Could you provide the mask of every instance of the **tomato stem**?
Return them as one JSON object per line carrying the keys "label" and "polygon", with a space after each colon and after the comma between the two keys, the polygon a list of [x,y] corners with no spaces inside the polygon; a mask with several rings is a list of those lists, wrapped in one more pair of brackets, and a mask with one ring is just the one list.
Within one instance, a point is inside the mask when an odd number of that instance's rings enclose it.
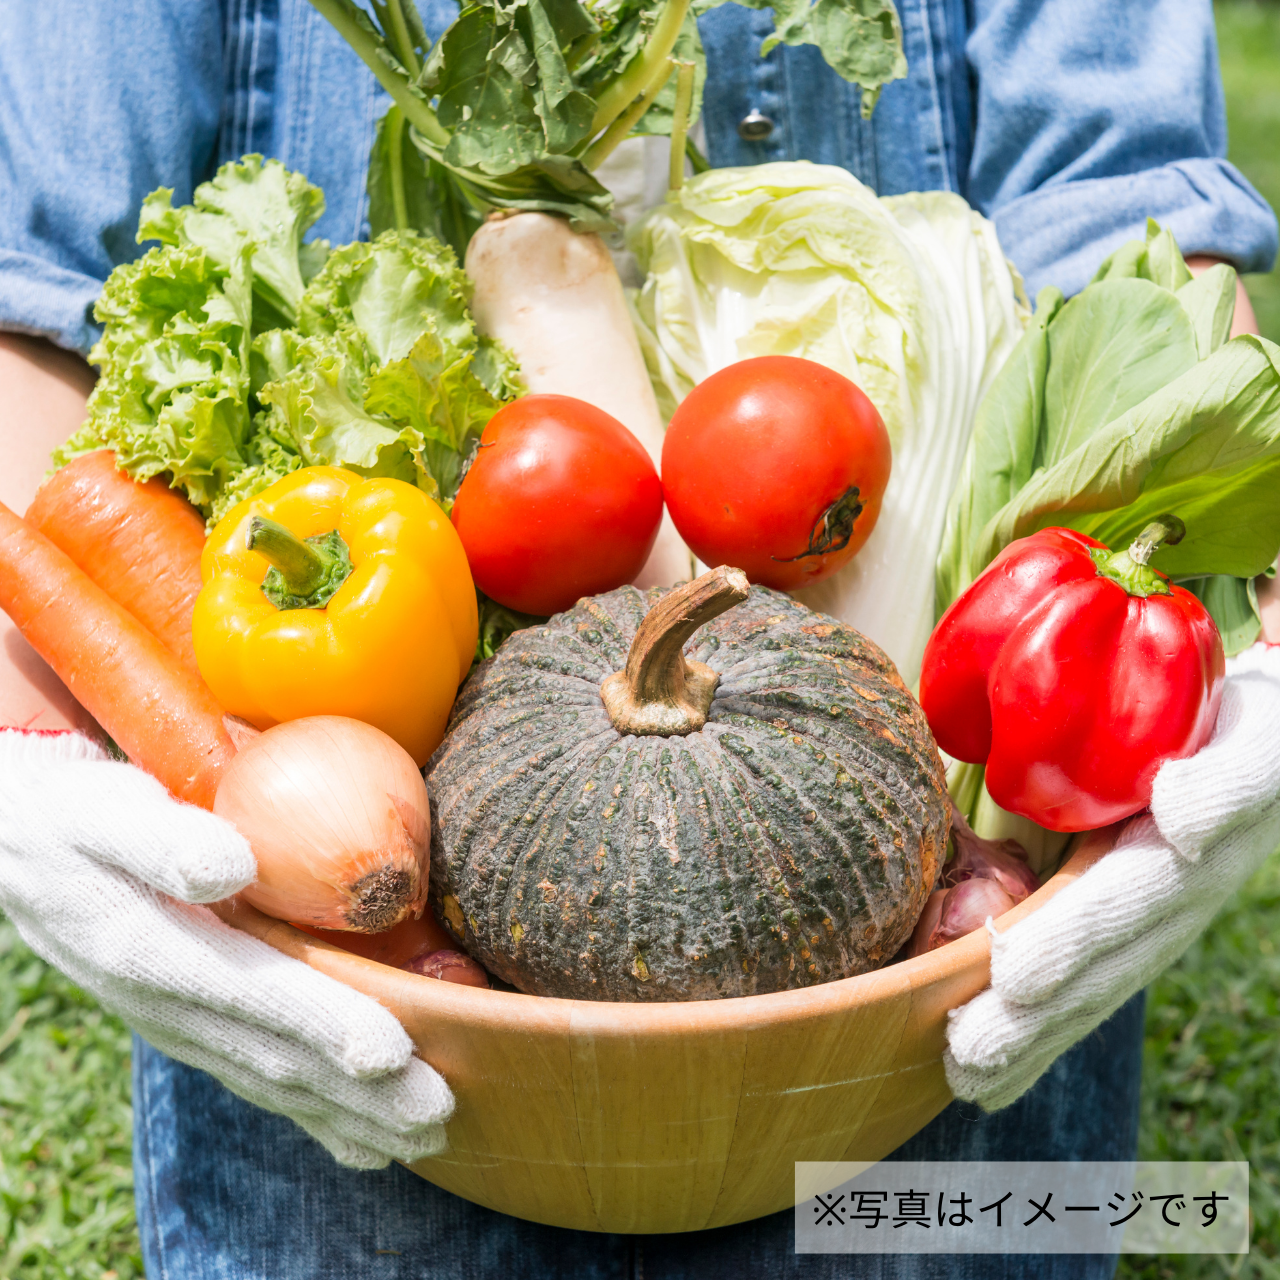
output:
{"label": "tomato stem", "polygon": [[797,555],[790,558],[770,557],[778,563],[790,563],[812,556],[818,556],[842,550],[850,541],[856,521],[864,509],[858,486],[851,486],[838,499],[822,511],[811,530],[807,547]]}

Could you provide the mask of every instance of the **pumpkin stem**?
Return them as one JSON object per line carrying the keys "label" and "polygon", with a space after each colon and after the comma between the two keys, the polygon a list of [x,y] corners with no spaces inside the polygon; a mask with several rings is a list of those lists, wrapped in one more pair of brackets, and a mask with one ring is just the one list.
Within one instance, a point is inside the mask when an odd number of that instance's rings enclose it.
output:
{"label": "pumpkin stem", "polygon": [[601,696],[612,722],[621,734],[682,736],[700,729],[706,720],[720,675],[703,663],[688,660],[682,651],[687,640],[703,625],[748,597],[750,587],[743,571],[723,565],[665,594],[649,611],[638,628],[624,670],[611,674],[602,682]]}

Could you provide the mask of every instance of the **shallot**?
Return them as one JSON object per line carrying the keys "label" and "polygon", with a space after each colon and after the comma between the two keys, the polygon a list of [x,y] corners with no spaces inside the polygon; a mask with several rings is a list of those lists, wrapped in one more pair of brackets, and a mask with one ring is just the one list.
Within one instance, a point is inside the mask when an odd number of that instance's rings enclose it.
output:
{"label": "shallot", "polygon": [[1028,865],[1023,847],[1014,840],[993,841],[977,836],[952,801],[952,831],[953,855],[944,865],[939,887],[930,896],[909,943],[909,956],[919,956],[982,927],[988,917],[998,917],[1038,889],[1039,881]]}
{"label": "shallot", "polygon": [[428,905],[418,917],[410,915],[389,929],[375,934],[355,933],[350,931],[326,929],[296,921],[294,925],[311,935],[358,956],[395,968],[402,968],[420,957],[440,950],[453,948],[457,945],[435,918]]}
{"label": "shallot", "polygon": [[952,802],[952,841],[955,855],[944,865],[942,883],[950,888],[970,879],[995,880],[1017,903],[1040,887],[1038,879],[1028,864],[1026,852],[1018,842],[1012,839],[993,841],[977,836]]}
{"label": "shallot", "polygon": [[[953,888],[933,893],[912,940],[911,955],[919,955],[962,937],[983,926],[987,919],[998,917],[1016,905],[1014,899],[994,880],[976,878],[963,881]],[[931,930],[925,933],[927,918],[932,915],[933,899],[938,897],[936,921]]]}
{"label": "shallot", "polygon": [[295,926],[307,933],[351,953],[376,962],[420,975],[469,986],[488,988],[490,984],[488,974],[474,959],[459,951],[428,905],[420,917],[410,916],[386,931],[376,934],[364,934],[324,929],[295,922]]}

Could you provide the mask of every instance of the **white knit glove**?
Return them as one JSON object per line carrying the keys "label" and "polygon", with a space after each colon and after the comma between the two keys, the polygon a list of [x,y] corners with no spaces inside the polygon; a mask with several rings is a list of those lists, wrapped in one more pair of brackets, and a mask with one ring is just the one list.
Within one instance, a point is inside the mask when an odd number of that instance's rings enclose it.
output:
{"label": "white knit glove", "polygon": [[1219,718],[1211,742],[1194,757],[1165,764],[1156,777],[1150,814],[1130,820],[1113,850],[1034,913],[1002,933],[992,932],[991,987],[950,1015],[944,1061],[951,1092],[991,1111],[1009,1105],[1026,1091],[1057,1058],[1168,967],[1207,926],[1225,902],[1280,846],[1280,647],[1258,646],[1229,662]]}
{"label": "white knit glove", "polygon": [[393,1015],[376,1001],[222,923],[202,904],[225,898],[254,880],[257,865],[247,843],[229,824],[209,813],[174,801],[159,783],[134,766],[110,761],[92,742],[77,734],[40,735],[0,730],[0,905],[29,946],[170,1057],[210,1072],[238,1095],[266,1109],[290,1116],[347,1166],[374,1168],[438,1153],[445,1147],[444,1124],[453,1110],[453,1097],[441,1076],[413,1054],[412,1042]]}

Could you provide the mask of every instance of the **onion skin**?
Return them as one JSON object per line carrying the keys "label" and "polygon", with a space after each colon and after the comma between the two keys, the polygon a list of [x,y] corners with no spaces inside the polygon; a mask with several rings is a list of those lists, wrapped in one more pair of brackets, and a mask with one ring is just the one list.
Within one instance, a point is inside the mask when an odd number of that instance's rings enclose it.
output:
{"label": "onion skin", "polygon": [[933,948],[932,939],[940,921],[944,902],[948,894],[948,889],[937,889],[932,892],[918,921],[909,944],[908,957],[915,957],[924,954]]}
{"label": "onion skin", "polygon": [[[988,917],[995,918],[1014,907],[1014,901],[995,880],[973,878],[962,882],[954,888],[936,891],[930,899],[912,940],[911,956],[923,954],[964,936],[982,927]],[[932,910],[935,899],[939,899],[934,917]],[[928,928],[929,919],[936,921]]]}
{"label": "onion skin", "polygon": [[382,932],[424,908],[428,887],[430,821],[426,785],[411,756],[383,731],[350,718],[323,716],[285,722],[246,742],[226,769],[215,796],[213,811],[233,824],[249,842],[258,861],[258,879],[241,894],[264,914],[308,926],[365,933]]}
{"label": "onion skin", "polygon": [[489,976],[479,963],[464,953],[448,949],[442,949],[421,955],[399,967],[417,975],[484,989],[490,988]]}
{"label": "onion skin", "polygon": [[1025,861],[1025,853],[1015,840],[996,842],[973,837],[973,841],[963,839],[959,832],[952,831],[957,853],[944,867],[942,883],[950,888],[970,879],[985,879],[995,881],[1017,903],[1039,888],[1038,879]]}

